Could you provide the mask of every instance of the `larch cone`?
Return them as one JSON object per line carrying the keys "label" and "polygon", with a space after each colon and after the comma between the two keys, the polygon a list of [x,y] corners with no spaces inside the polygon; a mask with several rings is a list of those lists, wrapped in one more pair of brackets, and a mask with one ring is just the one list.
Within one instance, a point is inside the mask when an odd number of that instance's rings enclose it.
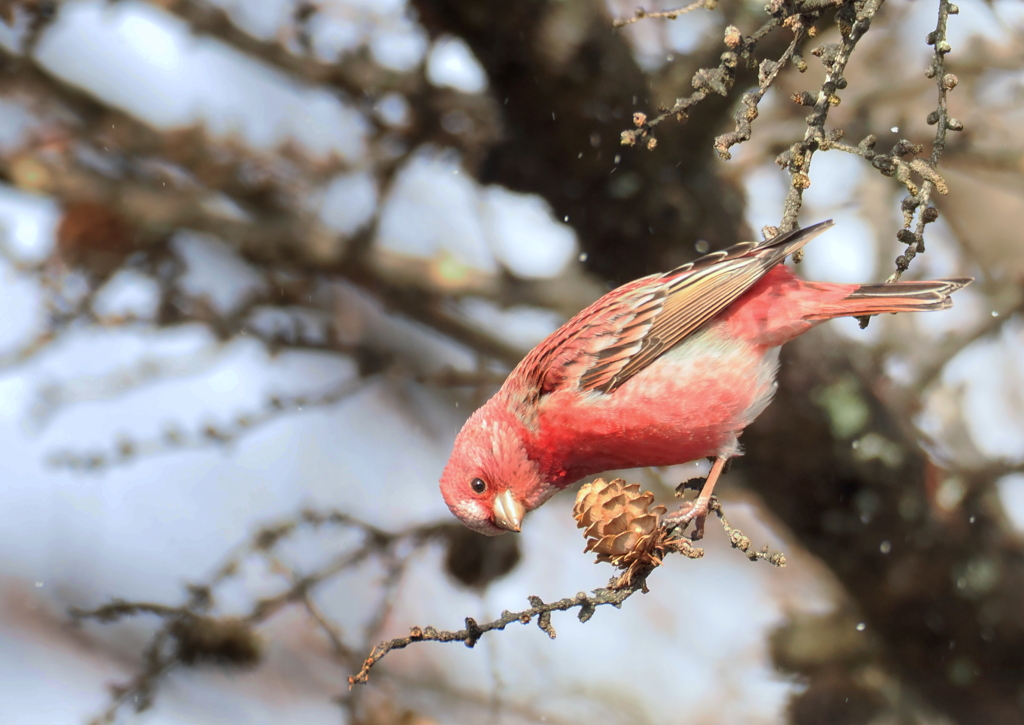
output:
{"label": "larch cone", "polygon": [[622,478],[609,481],[597,479],[582,486],[577,496],[573,512],[578,528],[583,528],[587,543],[584,552],[594,551],[597,555],[597,562],[608,562],[618,568],[627,570],[627,580],[639,569],[660,565],[668,543],[660,522],[667,509],[661,505],[652,507],[655,495],[650,492],[641,492],[639,484],[627,484]]}

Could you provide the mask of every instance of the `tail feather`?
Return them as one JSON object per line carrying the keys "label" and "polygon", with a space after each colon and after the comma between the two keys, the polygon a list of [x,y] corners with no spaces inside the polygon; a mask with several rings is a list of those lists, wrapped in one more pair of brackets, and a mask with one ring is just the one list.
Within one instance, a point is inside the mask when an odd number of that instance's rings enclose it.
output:
{"label": "tail feather", "polygon": [[952,306],[951,294],[971,283],[974,278],[956,278],[942,280],[861,285],[843,299],[823,305],[813,313],[806,316],[806,320],[822,320],[845,316],[860,316],[913,311],[929,311],[946,309]]}

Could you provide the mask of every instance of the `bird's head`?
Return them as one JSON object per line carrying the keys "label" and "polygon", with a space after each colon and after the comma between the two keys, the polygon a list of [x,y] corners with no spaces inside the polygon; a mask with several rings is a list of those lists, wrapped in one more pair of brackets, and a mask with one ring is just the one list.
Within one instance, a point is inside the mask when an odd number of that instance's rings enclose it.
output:
{"label": "bird's head", "polygon": [[543,480],[538,465],[528,455],[524,428],[497,400],[493,400],[473,414],[457,436],[452,454],[440,480],[440,489],[452,513],[471,529],[487,535],[496,535],[511,531],[520,532],[524,515],[544,502],[557,490]]}

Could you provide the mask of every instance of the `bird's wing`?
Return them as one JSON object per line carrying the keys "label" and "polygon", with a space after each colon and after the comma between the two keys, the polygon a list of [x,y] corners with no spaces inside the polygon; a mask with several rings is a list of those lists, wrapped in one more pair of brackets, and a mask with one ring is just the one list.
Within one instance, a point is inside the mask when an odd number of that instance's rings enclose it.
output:
{"label": "bird's wing", "polygon": [[828,221],[782,235],[761,243],[742,243],[699,259],[669,272],[640,279],[614,290],[580,313],[534,349],[520,364],[513,376],[524,383],[520,399],[528,404],[537,402],[541,396],[565,389],[610,393],[725,309],[778,263],[833,224]]}

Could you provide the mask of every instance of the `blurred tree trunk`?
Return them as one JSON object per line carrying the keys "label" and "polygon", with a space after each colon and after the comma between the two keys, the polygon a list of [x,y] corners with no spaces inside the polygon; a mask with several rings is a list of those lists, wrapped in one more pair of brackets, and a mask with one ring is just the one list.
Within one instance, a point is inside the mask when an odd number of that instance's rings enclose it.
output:
{"label": "blurred tree trunk", "polygon": [[848,346],[815,344],[813,339],[788,345],[775,401],[742,438],[747,454],[740,465],[750,483],[803,546],[826,562],[860,610],[869,629],[884,646],[884,660],[934,706],[965,725],[977,723],[1011,724],[1024,722],[1024,551],[1007,533],[997,509],[977,492],[984,481],[965,481],[968,491],[961,505],[948,513],[935,505],[935,489],[948,474],[931,463],[916,442],[905,438],[889,410],[859,381],[853,394],[871,411],[865,430],[880,434],[896,446],[884,459],[863,460],[849,438],[836,437],[826,408],[812,401],[827,385],[854,380]]}
{"label": "blurred tree trunk", "polygon": [[[684,263],[694,256],[693,242],[705,238],[713,248],[725,247],[748,234],[743,221],[741,193],[713,173],[710,139],[731,108],[720,96],[708,100],[682,128],[670,125],[655,152],[620,145],[620,132],[631,127],[634,111],[649,110],[659,101],[645,94],[653,83],[636,64],[623,34],[614,28],[602,2],[595,0],[525,1],[491,4],[468,0],[413,0],[424,24],[433,33],[449,33],[463,38],[487,71],[493,96],[502,107],[504,140],[494,147],[478,171],[481,181],[544,195],[560,218],[567,217],[578,233],[589,267],[602,277],[618,283]],[[682,60],[693,65],[686,77],[701,64],[717,64],[717,51],[713,58]]]}

